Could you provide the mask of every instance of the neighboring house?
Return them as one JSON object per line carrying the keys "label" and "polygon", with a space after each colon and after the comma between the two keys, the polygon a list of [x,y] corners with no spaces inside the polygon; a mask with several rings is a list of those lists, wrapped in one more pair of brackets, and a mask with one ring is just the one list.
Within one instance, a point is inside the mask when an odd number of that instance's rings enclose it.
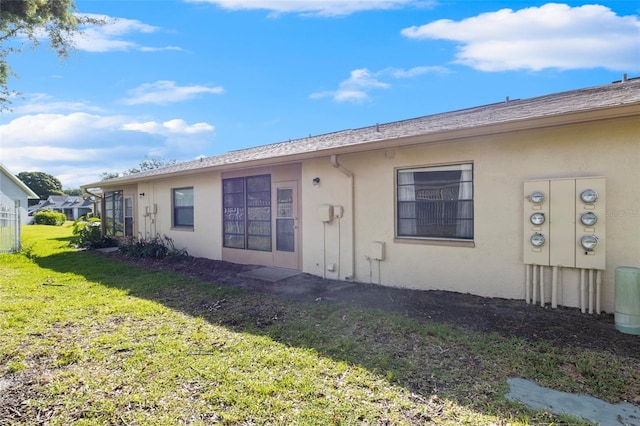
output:
{"label": "neighboring house", "polygon": [[15,252],[20,250],[21,246],[21,225],[26,224],[28,220],[27,208],[29,199],[38,199],[37,195],[3,165],[0,163],[0,253]]}
{"label": "neighboring house", "polygon": [[152,237],[165,234],[193,256],[295,269],[329,278],[419,289],[437,289],[583,308],[584,312],[614,311],[615,268],[621,265],[640,268],[640,78],[612,84],[521,100],[512,100],[484,106],[250,148],[86,185],[85,190],[103,190],[103,222],[107,235]]}
{"label": "neighboring house", "polygon": [[31,216],[41,210],[46,208],[56,212],[64,213],[68,220],[72,221],[84,216],[88,213],[94,213],[94,197],[85,197],[62,195],[50,195],[46,200],[42,200],[29,208],[29,215]]}

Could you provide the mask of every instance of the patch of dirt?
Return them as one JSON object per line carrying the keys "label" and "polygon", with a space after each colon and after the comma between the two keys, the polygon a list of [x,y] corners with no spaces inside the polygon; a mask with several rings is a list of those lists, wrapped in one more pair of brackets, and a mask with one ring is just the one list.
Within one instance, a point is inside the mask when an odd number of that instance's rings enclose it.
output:
{"label": "patch of dirt", "polygon": [[615,329],[614,314],[594,314],[582,313],[579,309],[562,307],[555,309],[528,304],[524,301],[498,298],[488,298],[467,294],[445,291],[403,289],[378,285],[331,280],[309,274],[302,274],[273,283],[238,277],[238,273],[251,270],[260,266],[244,265],[201,258],[192,258],[188,261],[181,261],[142,259],[129,259],[115,252],[105,255],[126,262],[153,269],[183,273],[209,282],[268,293],[273,296],[310,303],[325,302],[342,302],[397,312],[421,321],[436,321],[487,333],[495,332],[508,337],[518,337],[530,340],[545,340],[555,346],[607,351],[616,355],[640,359],[640,336],[622,333]]}

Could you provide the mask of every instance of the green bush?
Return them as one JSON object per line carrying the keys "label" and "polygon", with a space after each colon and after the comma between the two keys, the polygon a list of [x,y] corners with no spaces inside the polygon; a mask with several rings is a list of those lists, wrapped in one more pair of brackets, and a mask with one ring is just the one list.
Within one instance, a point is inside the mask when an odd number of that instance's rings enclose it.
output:
{"label": "green bush", "polygon": [[59,226],[63,225],[66,220],[66,215],[63,213],[42,210],[34,214],[34,222],[37,224],[46,225]]}
{"label": "green bush", "polygon": [[119,244],[115,239],[102,235],[101,230],[101,218],[82,216],[75,221],[72,226],[72,232],[74,236],[71,242],[71,244],[77,247],[82,247],[92,249],[108,247],[115,247]]}
{"label": "green bush", "polygon": [[132,239],[119,245],[119,251],[129,257],[138,258],[154,258],[161,259],[166,257],[175,258],[185,258],[189,257],[188,252],[184,249],[176,249],[172,239],[166,235],[162,237],[158,236],[147,239]]}

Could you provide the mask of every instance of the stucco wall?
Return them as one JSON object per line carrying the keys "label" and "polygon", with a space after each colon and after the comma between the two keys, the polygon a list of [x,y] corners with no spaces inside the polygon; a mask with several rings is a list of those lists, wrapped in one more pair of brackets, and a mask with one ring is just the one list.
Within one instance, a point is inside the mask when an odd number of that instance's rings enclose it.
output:
{"label": "stucco wall", "polygon": [[[208,172],[202,174],[162,180],[139,184],[138,189],[137,201],[138,207],[136,212],[138,232],[145,237],[164,236],[171,238],[178,249],[186,248],[191,256],[220,259],[222,243],[220,227],[221,221],[221,183],[219,173]],[[194,187],[194,225],[193,230],[181,229],[172,227],[172,188]],[[145,193],[143,197],[139,197],[139,193]]]}
{"label": "stucco wall", "polygon": [[[524,299],[524,281],[522,219],[524,180],[593,176],[606,176],[607,194],[607,265],[603,275],[602,309],[612,312],[614,308],[614,273],[617,266],[640,266],[640,178],[638,164],[640,147],[637,123],[631,118],[557,128],[490,136],[445,143],[339,156],[339,163],[354,174],[354,208],[347,209],[351,201],[349,177],[331,165],[330,158],[308,161],[303,164],[303,214],[305,218],[303,270],[331,278],[346,278],[351,272],[351,215],[355,210],[355,280],[421,289],[443,289],[487,296]],[[475,247],[431,245],[413,241],[394,240],[394,171],[398,168],[472,162],[474,166]],[[567,306],[579,306],[577,270],[563,268],[558,303]],[[345,216],[326,224],[318,220],[318,208],[324,203],[345,206]],[[385,245],[385,261],[367,261],[373,241],[383,241]],[[550,297],[551,270],[546,268],[547,297]],[[311,185],[312,177],[321,177],[321,185],[316,188]],[[327,264],[337,264],[334,271],[327,271]]]}
{"label": "stucco wall", "polygon": [[6,203],[9,208],[13,209],[15,205],[15,201],[19,201],[20,208],[19,209],[21,225],[27,224],[32,220],[28,215],[28,197],[24,190],[17,185],[14,181],[1,172],[0,173],[0,193],[8,197],[11,201],[10,203]]}

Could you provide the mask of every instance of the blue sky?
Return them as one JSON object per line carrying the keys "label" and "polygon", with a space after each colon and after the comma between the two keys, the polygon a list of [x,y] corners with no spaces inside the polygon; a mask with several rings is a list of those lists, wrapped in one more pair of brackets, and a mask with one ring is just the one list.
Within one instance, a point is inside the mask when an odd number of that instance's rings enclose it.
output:
{"label": "blue sky", "polygon": [[546,3],[537,1],[321,0],[273,0],[111,1],[76,1],[79,13],[103,16],[106,26],[84,28],[69,59],[61,63],[44,41],[39,48],[8,57],[19,78],[10,80],[10,87],[22,94],[14,98],[10,110],[0,113],[0,161],[13,172],[40,171],[55,175],[67,189],[98,181],[103,173],[121,172],[137,166],[144,158],[184,161],[238,149],[503,101],[610,83],[627,73],[630,78],[640,76],[640,2],[620,1]]}

